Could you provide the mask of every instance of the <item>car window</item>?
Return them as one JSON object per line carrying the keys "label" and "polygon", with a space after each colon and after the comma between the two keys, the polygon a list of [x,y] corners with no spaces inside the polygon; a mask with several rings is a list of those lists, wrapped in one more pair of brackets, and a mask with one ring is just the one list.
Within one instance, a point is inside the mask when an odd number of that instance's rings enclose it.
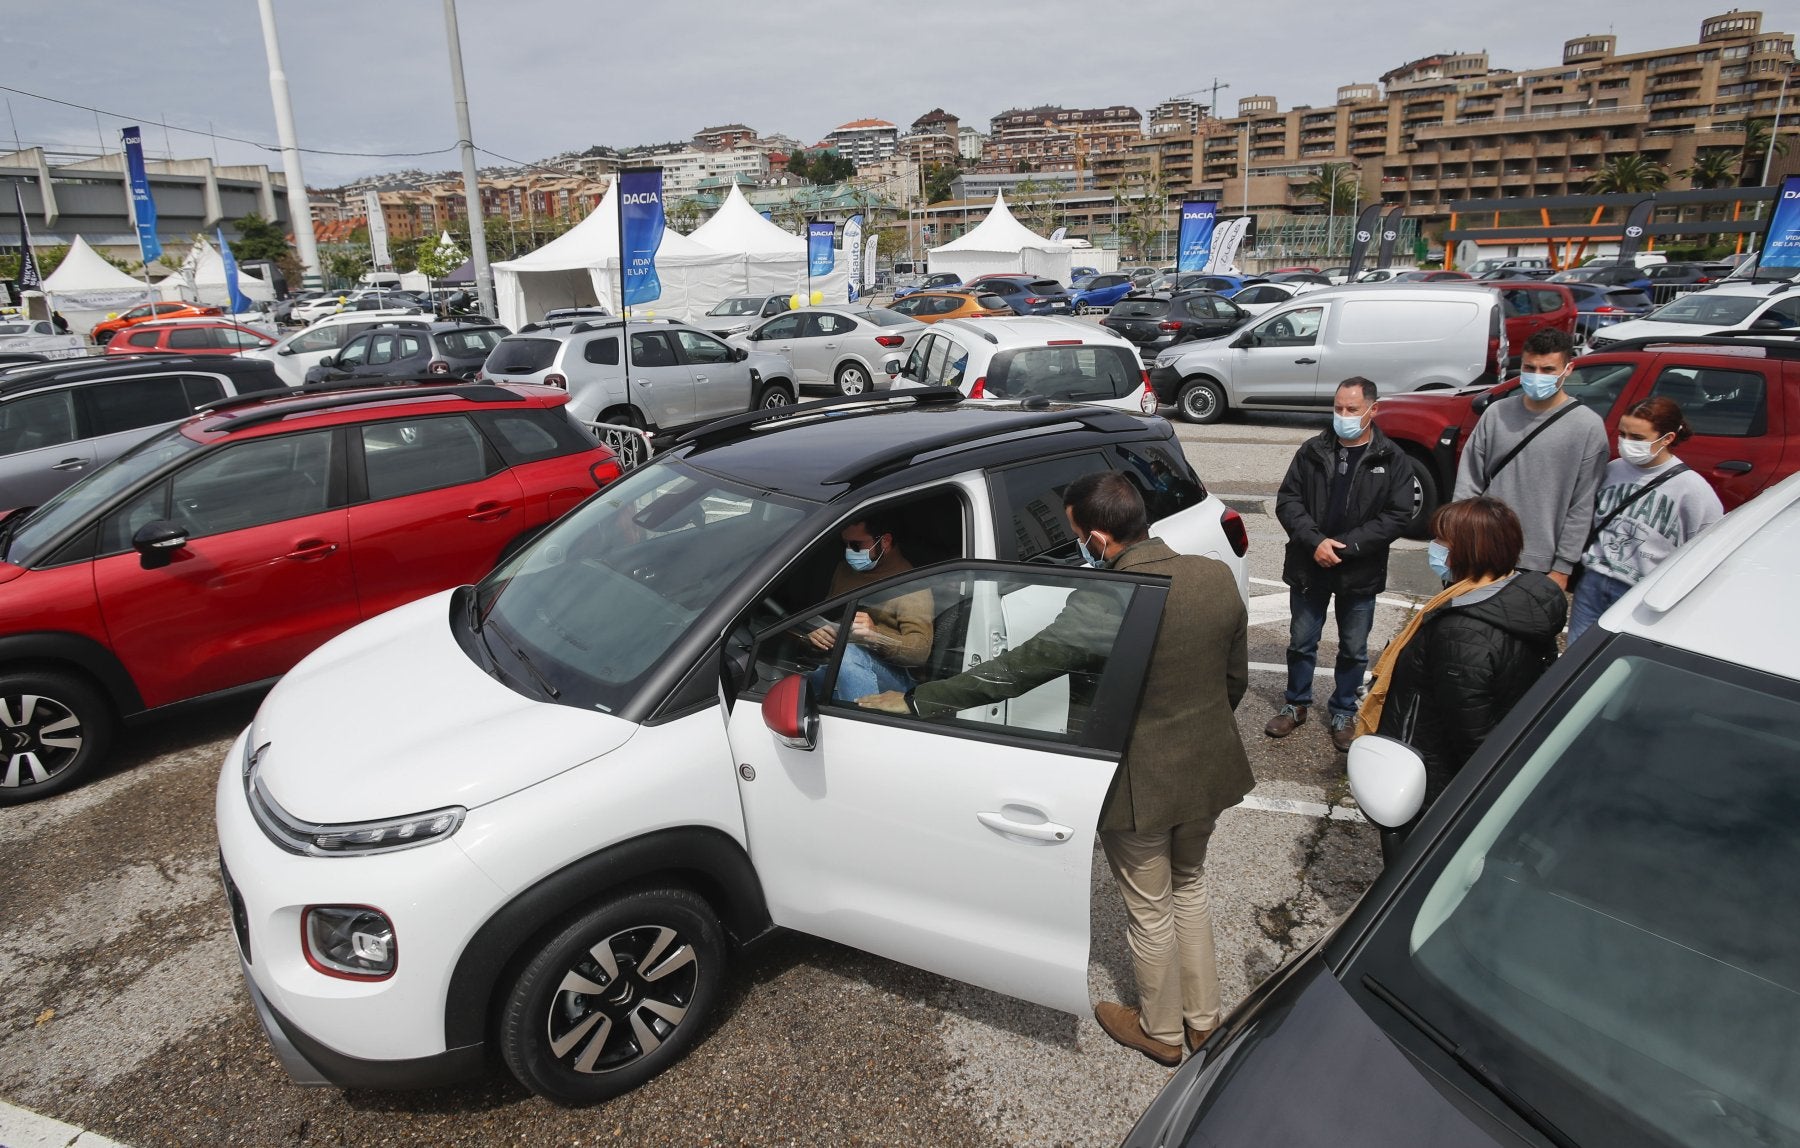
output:
{"label": "car window", "polygon": [[1535,300],[1537,312],[1545,314],[1556,312],[1564,306],[1564,301],[1558,292],[1546,290],[1528,292]]}
{"label": "car window", "polygon": [[409,359],[422,354],[425,349],[425,342],[420,336],[407,334],[396,337],[396,359]]}
{"label": "car window", "polygon": [[592,449],[594,442],[571,421],[566,407],[477,412],[474,417],[477,423],[497,449],[506,465],[513,466],[554,456]]}
{"label": "car window", "polygon": [[388,364],[395,358],[396,338],[393,334],[376,334],[370,336],[366,361],[368,365],[375,366]]}
{"label": "car window", "polygon": [[926,364],[927,375],[935,385],[944,380],[945,370],[951,345],[948,339],[940,337],[933,340],[929,358]]}
{"label": "car window", "polygon": [[796,312],[779,316],[762,326],[757,333],[759,339],[767,340],[788,339],[798,337],[801,325],[802,316]]}
{"label": "car window", "polygon": [[202,326],[185,326],[171,329],[168,333],[168,348],[176,350],[206,349],[215,346],[210,329]]}
{"label": "car window", "polygon": [[461,358],[481,357],[487,355],[500,341],[501,335],[490,328],[442,332],[437,337],[446,355]]}
{"label": "car window", "polygon": [[160,332],[153,330],[141,330],[128,333],[126,339],[127,344],[138,347],[149,348],[156,348]]}
{"label": "car window", "polygon": [[340,354],[336,358],[336,364],[340,367],[350,367],[360,365],[367,359],[372,336],[359,336],[348,343]]}
{"label": "car window", "polygon": [[[187,403],[192,408],[196,408],[201,404],[214,401],[224,396],[224,386],[217,377],[203,375],[185,375],[180,378]],[[256,389],[252,387],[244,387],[246,391]]]}
{"label": "car window", "polygon": [[1640,289],[1614,289],[1605,292],[1603,301],[1617,307],[1643,309],[1652,306],[1652,299]]}
{"label": "car window", "polygon": [[588,341],[583,348],[583,360],[591,364],[613,366],[619,364],[619,339],[613,335],[602,338],[595,338]]}
{"label": "car window", "polygon": [[1110,313],[1112,316],[1124,318],[1160,318],[1169,311],[1170,302],[1162,299],[1145,298],[1143,299],[1128,299],[1115,304]]}
{"label": "car window", "polygon": [[329,351],[342,345],[345,337],[345,324],[333,324],[304,332],[297,336],[288,345],[288,349],[298,353]]}
{"label": "car window", "polygon": [[1063,495],[1068,485],[1080,476],[1111,469],[1099,453],[1084,453],[1029,463],[997,471],[989,480],[995,491],[996,512],[1007,517],[996,526],[996,545],[1002,557],[1023,561],[1043,561],[1071,564],[1079,560],[1076,540],[1063,511]]}
{"label": "car window", "polygon": [[729,347],[715,338],[696,331],[678,330],[674,333],[681,344],[688,361],[697,364],[717,364],[731,361],[732,353]]}
{"label": "car window", "polygon": [[1786,299],[1779,300],[1767,309],[1759,319],[1770,317],[1782,320],[1784,326],[1792,327],[1800,324],[1800,298],[1791,297]]}
{"label": "car window", "polygon": [[15,399],[0,405],[0,457],[74,441],[77,436],[73,396],[69,389],[60,389]]}
{"label": "car window", "polygon": [[1210,296],[1200,296],[1186,300],[1183,306],[1189,316],[1195,318],[1204,320],[1218,317],[1217,299]]}
{"label": "car window", "polygon": [[1756,437],[1767,433],[1766,380],[1761,373],[1694,366],[1669,366],[1662,371],[1651,390],[1651,397],[1663,396],[1676,401],[1697,435],[1736,437]]}
{"label": "car window", "polygon": [[639,332],[630,334],[630,355],[633,367],[650,368],[674,366],[677,362],[674,350],[666,334]]}
{"label": "car window", "polygon": [[1635,373],[1637,364],[1629,362],[1605,362],[1575,365],[1563,385],[1566,393],[1605,419],[1609,414],[1614,404]]}
{"label": "car window", "polygon": [[1323,307],[1307,307],[1284,312],[1257,325],[1252,333],[1256,345],[1284,347],[1310,346],[1315,343],[1323,313]]}
{"label": "car window", "polygon": [[1115,345],[1033,346],[997,355],[987,371],[987,391],[991,397],[1016,398],[1039,396],[1056,401],[1101,401],[1126,397],[1142,387],[1142,365],[1135,352]]}
{"label": "car window", "polygon": [[200,538],[323,512],[328,506],[332,430],[327,429],[239,442],[210,454],[135,498],[108,517],[102,528],[101,554],[129,549],[132,535],[148,522],[166,519],[187,530],[191,538]]}
{"label": "car window", "polygon": [[1536,309],[1532,297],[1533,293],[1523,289],[1508,289],[1501,292],[1505,317],[1512,318],[1531,315]]}
{"label": "car window", "polygon": [[1679,296],[1645,317],[1655,321],[1730,326],[1747,320],[1763,300],[1754,296],[1722,295],[1715,292],[1695,292]]}
{"label": "car window", "polygon": [[552,364],[562,343],[552,338],[508,337],[501,340],[490,354],[484,368],[489,374],[529,374],[544,370]]}
{"label": "car window", "polygon": [[369,499],[380,500],[480,480],[490,473],[484,439],[465,416],[455,415],[423,419],[366,424],[360,428]]}
{"label": "car window", "polygon": [[1200,502],[1206,497],[1205,489],[1190,465],[1178,452],[1159,442],[1139,442],[1114,446],[1110,451],[1118,469],[1138,488],[1145,501],[1148,521],[1154,523]]}
{"label": "car window", "polygon": [[124,319],[139,319],[148,317],[153,313],[151,305],[141,305],[128,310],[118,317]]}
{"label": "car window", "polygon": [[1064,291],[1062,286],[1058,281],[1047,279],[1040,279],[1030,283],[1029,288],[1032,292],[1042,294],[1056,294]]}
{"label": "car window", "polygon": [[1289,297],[1289,293],[1274,285],[1260,285],[1247,288],[1233,296],[1238,302],[1251,305],[1280,302]]}
{"label": "car window", "polygon": [[927,385],[936,385],[929,374],[927,366],[932,349],[942,338],[934,333],[927,333],[913,347],[903,369],[903,374],[914,381]]}
{"label": "car window", "polygon": [[81,399],[86,405],[90,435],[99,436],[133,430],[182,419],[192,413],[179,377],[159,376],[147,378],[136,378],[80,388]]}
{"label": "car window", "polygon": [[228,327],[213,328],[219,345],[227,348],[244,349],[262,346],[266,342],[249,332]]}
{"label": "car window", "polygon": [[987,310],[1009,310],[1005,300],[997,295],[988,294],[977,295],[976,301],[978,305]]}
{"label": "car window", "polygon": [[996,295],[1007,296],[1018,293],[1022,288],[1018,285],[1009,281],[997,280],[981,283],[982,289]]}
{"label": "car window", "polygon": [[891,309],[901,314],[909,316],[915,315],[918,311],[928,303],[935,301],[924,297],[916,295],[894,301],[889,305]]}

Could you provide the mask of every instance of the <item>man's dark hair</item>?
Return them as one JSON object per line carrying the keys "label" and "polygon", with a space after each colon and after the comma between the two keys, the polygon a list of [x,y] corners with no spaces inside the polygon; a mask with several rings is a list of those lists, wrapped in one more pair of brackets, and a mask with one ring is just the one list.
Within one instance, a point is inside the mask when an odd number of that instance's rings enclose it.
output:
{"label": "man's dark hair", "polygon": [[1522,353],[1529,353],[1537,355],[1560,354],[1565,364],[1573,358],[1575,353],[1573,341],[1568,334],[1558,329],[1546,328],[1531,335],[1523,344]]}
{"label": "man's dark hair", "polygon": [[1064,504],[1080,528],[1104,531],[1120,544],[1129,545],[1147,537],[1147,517],[1142,495],[1131,482],[1118,473],[1103,470],[1082,475],[1069,484],[1064,493]]}
{"label": "man's dark hair", "polygon": [[1346,379],[1339,383],[1337,389],[1356,388],[1360,390],[1365,401],[1372,404],[1379,400],[1378,387],[1372,380],[1361,376],[1354,376]]}
{"label": "man's dark hair", "polygon": [[[895,521],[891,514],[884,512],[876,512],[863,517],[860,521],[873,539],[878,539],[884,535],[891,535],[895,533],[894,528]],[[846,526],[856,525],[856,522],[846,523]]]}

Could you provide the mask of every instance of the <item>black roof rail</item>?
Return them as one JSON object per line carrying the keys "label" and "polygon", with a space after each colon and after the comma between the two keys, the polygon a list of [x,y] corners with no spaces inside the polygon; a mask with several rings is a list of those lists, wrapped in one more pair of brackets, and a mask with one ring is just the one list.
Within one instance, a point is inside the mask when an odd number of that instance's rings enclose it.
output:
{"label": "black roof rail", "polygon": [[[215,400],[199,408],[197,413],[214,414],[244,406],[256,407],[236,415],[227,430],[256,425],[292,415],[401,399],[454,396],[477,402],[515,402],[523,397],[505,388],[491,384],[431,385],[414,385],[409,382],[352,388],[334,387],[298,388],[285,394],[276,392],[256,392]],[[291,402],[278,401],[297,396],[307,396]]]}
{"label": "black roof rail", "polygon": [[1588,354],[1609,354],[1614,352],[1643,350],[1656,346],[1714,347],[1719,348],[1746,346],[1760,348],[1771,353],[1766,357],[1800,360],[1800,331],[1791,337],[1766,332],[1736,331],[1723,331],[1705,335],[1649,336],[1617,341],[1600,348],[1590,348]]}
{"label": "black roof rail", "polygon": [[878,392],[856,397],[838,397],[757,410],[717,420],[684,433],[675,442],[676,446],[691,444],[703,449],[741,438],[752,428],[768,423],[835,411],[847,411],[884,406],[901,401],[909,401],[918,404],[953,404],[963,401],[963,393],[955,387],[928,387]]}
{"label": "black roof rail", "polygon": [[[993,429],[972,427],[965,425],[863,458],[823,478],[823,484],[857,484],[902,468],[923,456],[944,448],[958,446],[996,433]],[[1073,406],[1046,410],[1041,403],[1026,403],[1027,416],[1008,421],[1002,433],[1014,433],[1070,423],[1099,431],[1142,430],[1142,420],[1110,408]]]}

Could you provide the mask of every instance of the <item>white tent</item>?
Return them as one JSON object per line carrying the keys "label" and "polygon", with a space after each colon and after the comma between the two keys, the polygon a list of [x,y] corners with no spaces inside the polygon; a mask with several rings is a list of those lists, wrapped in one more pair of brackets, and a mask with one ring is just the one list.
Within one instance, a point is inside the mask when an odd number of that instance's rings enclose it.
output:
{"label": "white tent", "polygon": [[[615,312],[618,308],[619,235],[616,179],[598,206],[574,228],[543,247],[520,258],[493,264],[499,321],[515,330],[553,308],[602,304]],[[742,293],[741,257],[714,250],[666,228],[655,259],[662,292],[658,301],[637,307],[639,313],[678,318],[697,315],[722,299]]]}
{"label": "white tent", "polygon": [[955,272],[966,282],[978,275],[1001,273],[1025,273],[1067,283],[1072,263],[1070,246],[1036,234],[1014,217],[1001,194],[997,194],[994,206],[978,225],[960,237],[929,251],[929,266],[932,272]]}
{"label": "white tent", "polygon": [[51,306],[63,314],[75,332],[84,334],[109,314],[123,311],[146,302],[152,290],[142,281],[126,274],[100,256],[78,235],[56,270],[43,281],[43,292],[50,297]]}
{"label": "white tent", "polygon": [[[206,305],[228,307],[229,299],[223,257],[203,235],[196,235],[194,242],[196,255],[191,258],[193,289],[190,299]],[[240,267],[238,276],[240,293],[253,303],[273,301],[274,293],[271,287],[256,276],[244,271]]]}
{"label": "white tent", "polygon": [[807,263],[807,244],[805,240],[782,229],[764,217],[750,205],[734,183],[724,202],[714,216],[695,230],[688,238],[711,249],[733,255],[739,261],[740,289],[742,294],[766,294],[804,291],[806,287]]}

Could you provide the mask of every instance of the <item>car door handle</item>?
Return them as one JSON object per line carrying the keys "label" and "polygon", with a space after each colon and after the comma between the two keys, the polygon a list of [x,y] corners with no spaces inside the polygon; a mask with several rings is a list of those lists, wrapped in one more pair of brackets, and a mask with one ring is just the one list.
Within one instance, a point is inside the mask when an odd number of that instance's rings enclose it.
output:
{"label": "car door handle", "polygon": [[1295,363],[1299,365],[1305,365],[1316,364],[1317,359],[1308,357],[1306,358],[1295,359]]}
{"label": "car door handle", "polygon": [[309,539],[297,543],[295,549],[283,556],[294,561],[314,561],[330,555],[338,549],[338,543],[328,543],[321,539]]}
{"label": "car door handle", "polygon": [[1060,842],[1069,840],[1073,832],[1071,827],[1047,821],[1035,823],[1025,823],[1017,821],[1000,812],[982,811],[977,813],[977,819],[985,826],[999,832],[1045,841]]}
{"label": "car door handle", "polygon": [[706,375],[697,374],[693,377],[697,383],[703,383],[709,381],[709,377]]}
{"label": "car door handle", "polygon": [[494,521],[504,517],[510,513],[511,507],[502,503],[490,502],[479,503],[474,512],[467,516],[469,520],[483,522]]}
{"label": "car door handle", "polygon": [[1753,463],[1743,460],[1729,460],[1718,463],[1715,467],[1716,471],[1732,474],[1747,474],[1753,470]]}
{"label": "car door handle", "polygon": [[63,460],[56,464],[52,465],[50,469],[57,471],[72,471],[82,469],[86,464],[86,460],[79,458],[72,458]]}
{"label": "car door handle", "polygon": [[828,342],[824,344],[824,348],[831,349],[836,349],[837,344],[833,342]]}

